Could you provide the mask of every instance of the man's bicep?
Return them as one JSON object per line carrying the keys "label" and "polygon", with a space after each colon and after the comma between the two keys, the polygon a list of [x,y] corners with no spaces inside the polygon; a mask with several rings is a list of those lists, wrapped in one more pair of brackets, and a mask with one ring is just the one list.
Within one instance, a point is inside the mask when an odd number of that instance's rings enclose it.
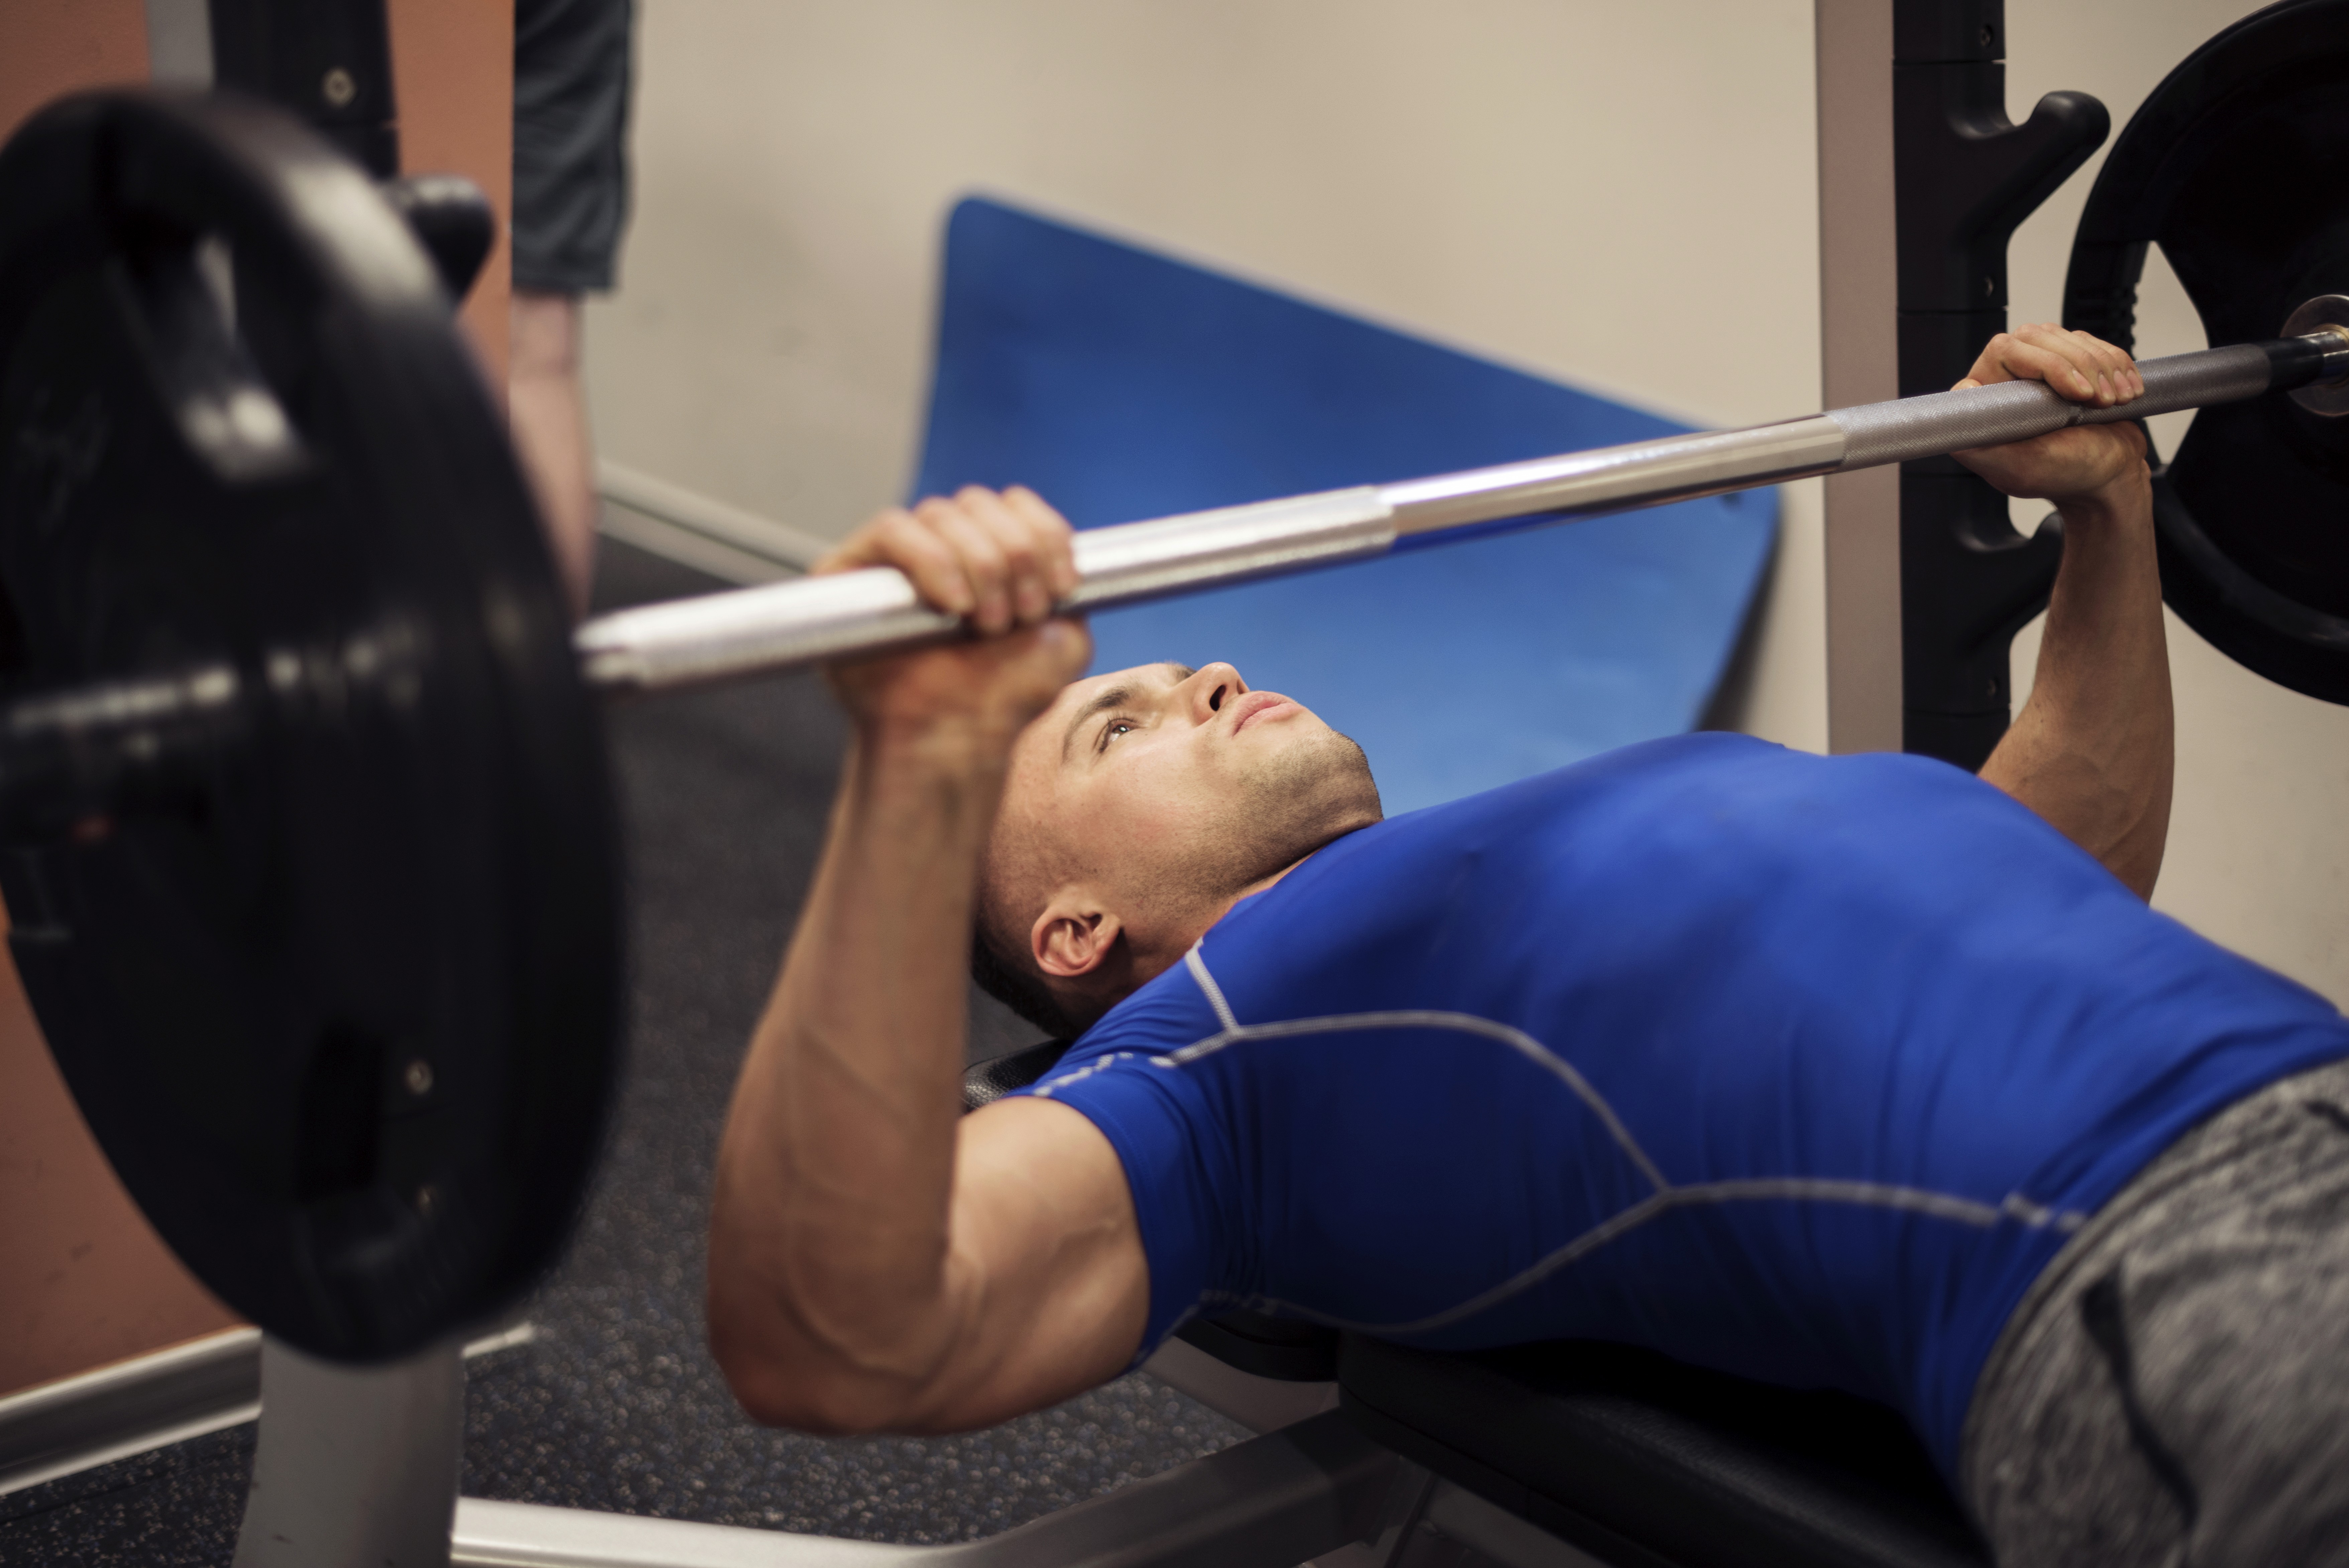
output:
{"label": "man's bicep", "polygon": [[1148,1274],[1126,1176],[1115,1149],[1091,1120],[1065,1105],[1017,1096],[983,1107],[960,1122],[950,1231],[952,1294],[963,1317],[949,1366],[942,1369],[926,1426],[962,1430],[1055,1403],[1120,1374],[1138,1348],[1148,1312]]}

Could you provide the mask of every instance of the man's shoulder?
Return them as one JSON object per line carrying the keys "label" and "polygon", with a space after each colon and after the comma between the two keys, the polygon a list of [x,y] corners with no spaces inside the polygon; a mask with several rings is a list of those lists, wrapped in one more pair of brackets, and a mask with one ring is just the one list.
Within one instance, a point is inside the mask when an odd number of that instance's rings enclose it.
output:
{"label": "man's shoulder", "polygon": [[1169,1056],[1218,1034],[1225,1025],[1187,964],[1177,963],[1125,996],[1073,1043],[1039,1085],[1039,1089],[1074,1072],[1099,1073],[1118,1063]]}

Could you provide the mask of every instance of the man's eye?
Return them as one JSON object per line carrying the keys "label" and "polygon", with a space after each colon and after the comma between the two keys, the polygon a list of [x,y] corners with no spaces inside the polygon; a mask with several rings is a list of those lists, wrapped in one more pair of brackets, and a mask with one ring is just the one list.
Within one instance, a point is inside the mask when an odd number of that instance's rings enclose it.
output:
{"label": "man's eye", "polygon": [[1112,721],[1104,726],[1100,743],[1101,748],[1105,749],[1108,743],[1121,734],[1133,732],[1137,726],[1131,722],[1120,719]]}

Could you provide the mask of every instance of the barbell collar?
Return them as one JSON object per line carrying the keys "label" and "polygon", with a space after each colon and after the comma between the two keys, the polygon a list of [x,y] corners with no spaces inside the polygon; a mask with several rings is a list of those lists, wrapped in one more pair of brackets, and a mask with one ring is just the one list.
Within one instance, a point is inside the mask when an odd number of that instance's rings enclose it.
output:
{"label": "barbell collar", "polygon": [[171,809],[196,801],[229,764],[268,737],[334,732],[414,708],[428,642],[410,623],[391,618],[348,629],[339,638],[269,649],[243,669],[228,659],[205,660],[150,674],[23,692],[0,704],[0,845],[21,846],[104,838],[125,814]]}
{"label": "barbell collar", "polygon": [[2291,389],[2292,400],[2302,408],[2328,420],[2349,416],[2349,296],[2327,294],[2306,301],[2293,312],[2283,328],[2286,337],[2319,346],[2313,373]]}
{"label": "barbell collar", "polygon": [[[2037,381],[2018,381],[1879,402],[1764,426],[1671,437],[1404,482],[1272,501],[1081,532],[1073,545],[1081,584],[1061,607],[1089,611],[1544,523],[1646,507],[1803,478],[1924,459],[2041,436],[2072,425],[2116,423],[2349,378],[2349,337],[2330,327],[2311,334],[2140,362],[2144,391],[2129,403],[2102,408],[2068,401]],[[649,691],[736,679],[817,660],[905,649],[964,634],[961,620],[924,607],[908,580],[891,568],[867,568],[626,609],[585,623],[574,639],[589,683],[608,692]]]}
{"label": "barbell collar", "polygon": [[152,808],[189,794],[230,750],[251,737],[253,710],[244,683],[231,666],[214,664],[155,677],[97,683],[63,691],[29,694],[0,707],[0,843],[21,846],[71,838],[102,838],[122,811]]}

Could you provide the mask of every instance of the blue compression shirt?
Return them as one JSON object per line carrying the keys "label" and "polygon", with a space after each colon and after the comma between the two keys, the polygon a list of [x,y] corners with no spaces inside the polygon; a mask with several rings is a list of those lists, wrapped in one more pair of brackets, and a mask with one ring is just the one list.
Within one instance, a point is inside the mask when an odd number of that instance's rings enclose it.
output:
{"label": "blue compression shirt", "polygon": [[2158,915],[2023,805],[1944,763],[1894,755],[1819,758],[1729,735],[1657,742],[1352,834],[1232,910],[1181,963],[1112,1009],[1032,1091],[1078,1108],[1111,1138],[1129,1179],[1151,1276],[1146,1353],[1190,1314],[1250,1307],[1454,1350],[1564,1337],[1609,1338],[1782,1386],[1841,1387],[1901,1409],[1951,1474],[1974,1379],[2004,1321],[2068,1233],[2192,1123],[2271,1080],[2349,1053],[2349,1026],[2328,1002]]}

